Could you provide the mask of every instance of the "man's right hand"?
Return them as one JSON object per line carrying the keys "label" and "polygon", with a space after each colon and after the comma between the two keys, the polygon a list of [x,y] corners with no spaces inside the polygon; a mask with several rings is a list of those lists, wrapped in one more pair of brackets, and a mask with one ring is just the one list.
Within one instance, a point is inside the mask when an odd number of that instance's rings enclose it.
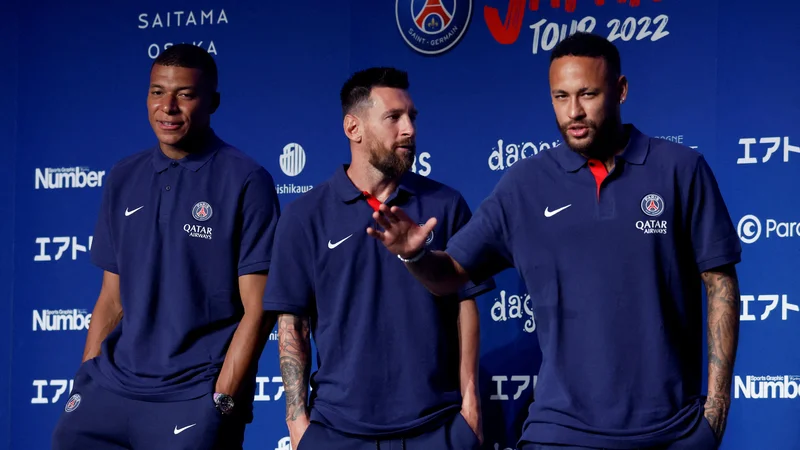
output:
{"label": "man's right hand", "polygon": [[291,448],[295,450],[298,448],[300,441],[311,423],[308,417],[299,417],[295,420],[287,423],[289,431],[291,444]]}
{"label": "man's right hand", "polygon": [[381,231],[371,228],[367,228],[367,234],[382,242],[390,252],[405,259],[411,258],[418,254],[422,249],[428,236],[438,221],[434,218],[430,218],[424,225],[420,226],[408,217],[402,209],[396,206],[389,207],[383,203],[377,211],[373,213],[373,218],[385,231]]}

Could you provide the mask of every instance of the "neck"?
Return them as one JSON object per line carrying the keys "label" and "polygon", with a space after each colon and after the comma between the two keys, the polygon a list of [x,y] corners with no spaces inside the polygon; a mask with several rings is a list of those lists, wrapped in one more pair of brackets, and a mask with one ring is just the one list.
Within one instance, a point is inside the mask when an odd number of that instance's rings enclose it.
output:
{"label": "neck", "polygon": [[377,169],[366,161],[354,158],[346,172],[349,178],[360,191],[366,191],[383,203],[396,190],[399,184],[399,178],[390,178]]}
{"label": "neck", "polygon": [[619,124],[610,128],[606,138],[601,140],[592,148],[580,153],[582,153],[584,157],[599,160],[603,162],[609,170],[614,166],[615,157],[623,152],[627,144],[629,136],[621,122],[616,122]]}
{"label": "neck", "polygon": [[168,158],[177,160],[185,157],[190,154],[203,151],[208,143],[208,139],[211,133],[210,128],[203,130],[187,136],[181,141],[176,144],[172,144],[158,143],[161,150]]}

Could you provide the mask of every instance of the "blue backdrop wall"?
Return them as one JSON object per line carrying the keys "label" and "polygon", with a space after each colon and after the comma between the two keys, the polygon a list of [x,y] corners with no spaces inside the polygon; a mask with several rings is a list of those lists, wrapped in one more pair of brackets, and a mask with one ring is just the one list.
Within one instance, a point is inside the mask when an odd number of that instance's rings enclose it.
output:
{"label": "blue backdrop wall", "polygon": [[[257,158],[273,175],[284,206],[350,158],[341,124],[337,91],[350,72],[373,65],[391,65],[408,70],[420,115],[416,172],[459,188],[474,210],[511,164],[561,143],[548,96],[547,71],[549,52],[557,41],[578,28],[603,34],[618,44],[631,91],[622,114],[645,132],[698,148],[714,169],[743,242],[741,336],[725,449],[800,449],[800,294],[794,269],[800,255],[798,182],[790,177],[800,168],[800,97],[795,86],[800,67],[799,5],[789,2],[641,0],[440,0],[445,14],[415,16],[439,2],[420,0],[274,2],[217,0],[39,2],[1,5],[0,47],[4,60],[0,73],[0,213],[0,329],[0,449],[47,449],[52,428],[69,396],[71,378],[79,364],[90,313],[100,287],[101,272],[89,264],[92,234],[105,174],[114,162],[155,142],[146,117],[145,101],[150,63],[169,43],[192,42],[210,51],[219,62],[222,105],[212,121],[219,135]],[[509,270],[498,277],[498,289],[479,298],[482,332],[480,374],[487,450],[513,448],[536,382],[539,358],[531,300],[515,272]],[[247,431],[245,448],[289,449],[276,345],[272,340],[261,357],[255,421]],[[305,166],[284,173],[279,158],[290,152],[304,152]]]}

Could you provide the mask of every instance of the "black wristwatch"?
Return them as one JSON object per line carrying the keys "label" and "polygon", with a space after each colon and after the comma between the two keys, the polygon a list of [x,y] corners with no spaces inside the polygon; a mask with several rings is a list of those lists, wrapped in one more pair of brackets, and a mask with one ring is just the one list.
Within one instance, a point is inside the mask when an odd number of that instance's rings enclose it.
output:
{"label": "black wristwatch", "polygon": [[233,398],[229,395],[221,393],[214,393],[213,398],[215,404],[217,409],[224,415],[228,415],[232,413],[234,406],[234,402]]}

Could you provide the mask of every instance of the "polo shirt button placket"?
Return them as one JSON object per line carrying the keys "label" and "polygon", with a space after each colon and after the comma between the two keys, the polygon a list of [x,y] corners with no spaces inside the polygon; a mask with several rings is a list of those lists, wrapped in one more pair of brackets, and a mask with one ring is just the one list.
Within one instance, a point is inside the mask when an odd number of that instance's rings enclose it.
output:
{"label": "polo shirt button placket", "polygon": [[608,175],[608,172],[603,162],[593,159],[589,159],[588,165],[595,179],[597,188],[596,193],[597,199],[599,203],[601,186],[603,182]]}

